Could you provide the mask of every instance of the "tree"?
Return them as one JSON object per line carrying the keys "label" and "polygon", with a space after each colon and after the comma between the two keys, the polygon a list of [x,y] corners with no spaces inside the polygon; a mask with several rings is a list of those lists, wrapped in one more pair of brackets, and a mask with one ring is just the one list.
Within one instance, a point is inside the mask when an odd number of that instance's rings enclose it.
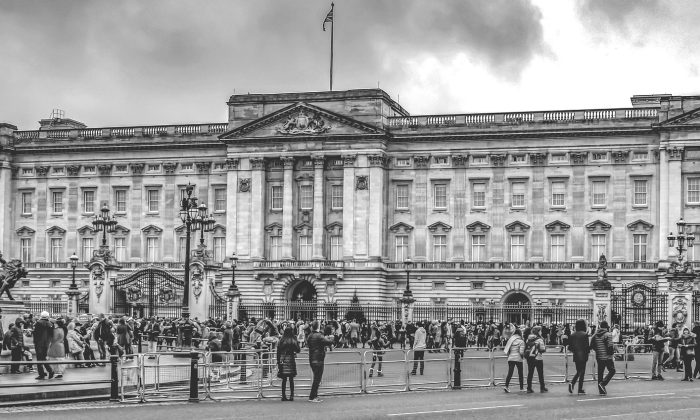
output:
{"label": "tree", "polygon": [[345,317],[346,320],[351,321],[354,319],[359,323],[363,323],[366,322],[366,319],[358,298],[356,290],[355,290],[348,310]]}

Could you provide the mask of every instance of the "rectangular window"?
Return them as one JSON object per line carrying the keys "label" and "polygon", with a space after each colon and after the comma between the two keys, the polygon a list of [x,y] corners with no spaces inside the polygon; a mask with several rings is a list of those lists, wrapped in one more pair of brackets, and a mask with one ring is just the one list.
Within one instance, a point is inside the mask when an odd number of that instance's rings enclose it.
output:
{"label": "rectangular window", "polygon": [[62,259],[63,251],[62,253],[63,245],[63,238],[50,238],[50,262],[63,262],[63,257]]}
{"label": "rectangular window", "polygon": [[61,214],[63,211],[63,191],[52,191],[51,195],[52,197],[52,210],[54,214]]}
{"label": "rectangular window", "polygon": [[606,161],[607,159],[607,153],[605,152],[594,152],[596,153],[592,153],[592,161]]}
{"label": "rectangular window", "polygon": [[434,184],[434,208],[439,209],[447,209],[447,184]]}
{"label": "rectangular window", "polygon": [[216,188],[214,192],[215,198],[215,206],[214,211],[218,212],[222,212],[226,211],[226,204],[227,206],[226,199],[227,199],[226,194],[226,188]]}
{"label": "rectangular window", "polygon": [[282,210],[283,206],[283,187],[278,185],[276,186],[273,185],[271,188],[271,209],[276,210]]}
{"label": "rectangular window", "polygon": [[32,168],[22,168],[22,175],[25,176],[29,176],[33,175],[34,171],[34,169]]}
{"label": "rectangular window", "polygon": [[525,208],[525,182],[511,182],[511,196],[512,200],[511,202],[511,206],[517,208]]}
{"label": "rectangular window", "polygon": [[647,206],[647,180],[634,180],[634,206]]}
{"label": "rectangular window", "polygon": [[177,257],[179,262],[183,262],[185,261],[186,251],[186,236],[181,236],[179,237],[178,238],[178,255]]}
{"label": "rectangular window", "polygon": [[31,214],[32,212],[32,198],[33,194],[30,192],[22,192],[21,199],[21,204],[22,214]]}
{"label": "rectangular window", "polygon": [[193,163],[182,163],[180,166],[182,171],[186,172],[189,171],[193,171]]}
{"label": "rectangular window", "polygon": [[410,162],[410,158],[397,158],[395,162],[395,166],[398,167],[408,167],[412,164]]}
{"label": "rectangular window", "polygon": [[32,260],[32,242],[31,238],[21,238],[21,256],[22,262],[31,262]]}
{"label": "rectangular window", "polygon": [[226,250],[225,237],[213,237],[213,241],[214,261],[219,263],[225,261]]}
{"label": "rectangular window", "polygon": [[644,161],[648,160],[648,151],[634,151],[633,154],[633,160],[638,161]]}
{"label": "rectangular window", "polygon": [[148,212],[153,213],[157,213],[159,210],[159,190],[155,189],[148,189],[147,192],[147,204]]}
{"label": "rectangular window", "polygon": [[303,235],[299,237],[299,260],[306,261],[310,260],[312,257],[312,236]]}
{"label": "rectangular window", "polygon": [[472,283],[472,289],[479,290],[484,288],[484,282],[479,281],[475,281],[473,282]]}
{"label": "rectangular window", "polygon": [[281,236],[270,236],[270,260],[275,261],[281,260]]}
{"label": "rectangular window", "polygon": [[633,234],[633,246],[634,262],[647,262],[647,234]]}
{"label": "rectangular window", "polygon": [[398,184],[396,187],[396,209],[408,209],[409,197],[409,184]]}
{"label": "rectangular window", "polygon": [[343,185],[331,185],[331,207],[334,209],[341,209],[343,206]]}
{"label": "rectangular window", "polygon": [[147,172],[152,173],[156,173],[160,172],[160,164],[148,164],[147,167]]}
{"label": "rectangular window", "polygon": [[591,260],[595,261],[599,260],[600,256],[606,254],[606,234],[591,234]]}
{"label": "rectangular window", "polygon": [[486,184],[481,182],[475,182],[472,186],[472,203],[473,207],[484,208],[485,206]]}
{"label": "rectangular window", "polygon": [[486,256],[485,253],[485,235],[471,235],[471,261],[484,261]]}
{"label": "rectangular window", "polygon": [[93,238],[83,238],[82,241],[82,246],[81,250],[82,256],[82,261],[89,261],[92,257],[94,246]]}
{"label": "rectangular window", "polygon": [[64,175],[65,169],[64,167],[53,167],[52,169],[52,173],[55,175]]}
{"label": "rectangular window", "polygon": [[447,257],[447,239],[446,235],[433,235],[433,261],[446,261]]}
{"label": "rectangular window", "polygon": [[343,251],[342,236],[338,235],[332,235],[330,238],[330,260],[337,261],[342,260],[343,255]]}
{"label": "rectangular window", "polygon": [[115,168],[115,172],[118,173],[127,173],[128,171],[128,166],[126,165],[116,165]]}
{"label": "rectangular window", "polygon": [[408,247],[408,236],[404,235],[395,235],[395,261],[402,262],[409,258]]}
{"label": "rectangular window", "polygon": [[147,262],[157,262],[159,257],[159,237],[147,237]]}
{"label": "rectangular window", "polygon": [[700,178],[687,178],[687,202],[694,204],[700,204]]}
{"label": "rectangular window", "polygon": [[83,190],[83,213],[94,213],[95,209],[95,190]]}
{"label": "rectangular window", "polygon": [[432,285],[433,290],[446,290],[446,283],[443,281],[434,281]]}
{"label": "rectangular window", "polygon": [[125,261],[126,259],[126,253],[125,238],[114,238],[115,257],[117,261]]}
{"label": "rectangular window", "polygon": [[551,183],[551,207],[565,207],[565,183],[560,181],[556,181]]}
{"label": "rectangular window", "polygon": [[[61,281],[59,280],[51,280],[51,287],[54,288],[60,288],[61,286]],[[61,299],[56,299],[54,296],[53,301],[60,300]]]}
{"label": "rectangular window", "polygon": [[511,241],[511,261],[525,261],[525,235],[511,235],[510,239]]}
{"label": "rectangular window", "polygon": [[302,185],[300,188],[300,209],[313,209],[313,189],[311,185]]}
{"label": "rectangular window", "polygon": [[565,246],[565,235],[561,234],[554,234],[550,236],[550,260],[554,262],[561,262],[565,261],[566,257]]}
{"label": "rectangular window", "polygon": [[118,189],[120,190],[115,190],[115,202],[116,206],[115,208],[115,212],[120,213],[125,213],[127,208],[127,202],[126,204],[127,195],[127,191],[123,189]]}
{"label": "rectangular window", "polygon": [[593,206],[600,207],[604,207],[606,204],[606,181],[600,180],[602,181],[592,181],[592,202]]}

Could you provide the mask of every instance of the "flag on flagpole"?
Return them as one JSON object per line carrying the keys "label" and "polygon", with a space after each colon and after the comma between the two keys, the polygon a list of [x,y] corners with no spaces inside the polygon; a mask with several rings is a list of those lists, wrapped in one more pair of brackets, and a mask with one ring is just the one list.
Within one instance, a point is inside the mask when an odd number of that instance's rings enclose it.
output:
{"label": "flag on flagpole", "polygon": [[323,31],[327,30],[326,29],[325,25],[327,24],[325,23],[333,23],[333,5],[334,7],[333,3],[331,9],[328,13],[323,23]]}

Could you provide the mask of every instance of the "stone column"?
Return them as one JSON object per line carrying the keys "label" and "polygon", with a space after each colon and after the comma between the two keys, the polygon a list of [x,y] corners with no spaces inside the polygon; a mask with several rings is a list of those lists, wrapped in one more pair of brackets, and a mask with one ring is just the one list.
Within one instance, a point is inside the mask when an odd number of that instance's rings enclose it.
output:
{"label": "stone column", "polygon": [[113,313],[112,302],[112,296],[113,292],[110,280],[111,276],[115,275],[119,268],[115,266],[110,266],[100,259],[93,259],[87,266],[90,273],[89,288],[88,292],[89,312],[93,314],[108,314]]}
{"label": "stone column", "polygon": [[[667,150],[668,162],[668,196],[666,201],[668,208],[668,216],[666,220],[669,226],[666,231],[660,231],[660,237],[664,238],[668,235],[669,231],[675,231],[676,222],[683,216],[682,210],[684,199],[683,200],[682,184],[683,186],[682,178],[681,165],[683,157],[683,148],[673,148]],[[670,250],[666,244],[662,248],[665,257]]]}
{"label": "stone column", "polygon": [[343,253],[344,259],[352,259],[355,253],[354,234],[354,219],[355,215],[354,208],[355,205],[354,194],[355,167],[356,155],[344,155],[343,160],[344,169],[343,176]]}
{"label": "stone column", "polygon": [[370,167],[369,184],[369,220],[368,257],[371,259],[381,260],[383,252],[385,231],[384,220],[384,209],[386,204],[384,184],[385,168],[387,160],[386,155],[369,155],[368,158]]}
{"label": "stone column", "polygon": [[249,239],[250,247],[250,258],[256,260],[260,260],[264,259],[264,238],[265,233],[264,229],[265,215],[265,192],[266,187],[265,178],[265,162],[263,158],[259,157],[250,158],[250,163],[252,171],[251,178],[251,194],[250,217]]}
{"label": "stone column", "polygon": [[294,190],[293,175],[294,157],[283,157],[281,158],[284,170],[283,202],[282,245],[282,259],[293,259],[292,245],[293,229],[293,200]]}
{"label": "stone column", "polygon": [[[5,151],[12,150],[14,143],[13,136],[17,127],[13,125],[4,123],[0,123],[0,250],[10,251],[12,246],[12,238],[16,238],[12,229],[12,218],[11,214],[14,207],[10,204],[16,196],[11,189],[11,183],[12,171],[10,166],[12,155]],[[35,243],[35,247],[38,247],[38,243]],[[19,256],[19,252],[13,254]]]}
{"label": "stone column", "polygon": [[325,160],[323,156],[312,156],[314,168],[314,187],[313,191],[314,195],[313,212],[313,254],[312,259],[316,260],[320,260],[324,259],[323,245],[324,229],[324,216],[325,212],[324,199],[324,183],[323,172]]}
{"label": "stone column", "polygon": [[692,330],[692,320],[694,319],[693,308],[693,284],[695,276],[690,265],[678,266],[672,264],[665,277],[668,283],[668,315],[667,324],[669,328],[675,323],[681,324],[680,331],[684,326]]}
{"label": "stone column", "polygon": [[190,293],[189,300],[190,318],[194,319],[196,317],[200,321],[206,320],[208,313],[208,305],[210,292],[208,271],[206,265],[201,261],[193,261],[190,265],[190,287],[189,291]]}
{"label": "stone column", "polygon": [[[235,158],[229,158],[226,160],[227,170],[227,184],[226,217],[225,225],[226,227],[226,249],[229,254],[234,252],[239,255],[237,236],[238,232],[237,225],[238,216],[237,214],[238,192],[240,188],[238,184],[238,170],[241,159]],[[250,192],[250,178],[246,179],[245,186],[242,186],[246,193]]]}
{"label": "stone column", "polygon": [[662,147],[659,154],[659,231],[659,244],[658,248],[659,252],[659,259],[663,261],[668,259],[668,247],[666,237],[670,231],[669,226],[669,222],[668,203],[669,199],[668,182],[668,163],[666,149]]}

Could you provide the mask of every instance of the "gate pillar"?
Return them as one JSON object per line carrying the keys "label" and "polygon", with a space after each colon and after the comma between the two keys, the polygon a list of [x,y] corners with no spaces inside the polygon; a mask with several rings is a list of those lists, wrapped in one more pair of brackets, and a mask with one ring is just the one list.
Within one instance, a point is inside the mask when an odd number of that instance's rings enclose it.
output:
{"label": "gate pillar", "polygon": [[196,318],[200,321],[206,320],[208,315],[208,307],[212,300],[209,282],[213,281],[214,270],[210,267],[206,265],[200,260],[195,260],[190,265],[190,294],[189,298],[190,318]]}
{"label": "gate pillar", "polygon": [[606,320],[612,327],[611,310],[612,286],[608,279],[607,272],[607,261],[604,255],[601,255],[599,261],[597,269],[597,280],[592,284],[593,296],[593,306],[594,313],[593,315],[594,321],[597,325]]}
{"label": "gate pillar", "polygon": [[695,314],[692,313],[694,308],[693,301],[693,287],[695,276],[691,269],[687,271],[674,270],[670,268],[666,275],[666,279],[668,283],[668,327],[671,327],[675,322],[681,330],[685,327],[692,329],[691,323],[694,318]]}
{"label": "gate pillar", "polygon": [[112,293],[111,280],[121,268],[111,256],[111,253],[107,247],[100,247],[100,249],[94,252],[93,256],[90,261],[86,266],[90,273],[89,290],[88,300],[89,306],[89,312],[93,314],[109,314],[113,313],[112,302]]}

